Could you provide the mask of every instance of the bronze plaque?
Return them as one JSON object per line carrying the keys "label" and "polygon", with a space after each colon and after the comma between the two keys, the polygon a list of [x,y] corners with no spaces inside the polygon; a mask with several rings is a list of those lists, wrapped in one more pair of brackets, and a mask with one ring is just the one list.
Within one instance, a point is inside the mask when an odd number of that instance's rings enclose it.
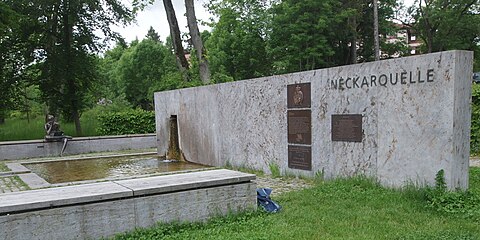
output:
{"label": "bronze plaque", "polygon": [[289,145],[288,148],[288,167],[293,169],[310,170],[312,169],[311,152],[311,147],[307,146],[295,146]]}
{"label": "bronze plaque", "polygon": [[362,142],[362,114],[343,114],[341,115],[332,115],[331,128],[331,135],[332,141],[360,142]]}
{"label": "bronze plaque", "polygon": [[311,110],[289,110],[287,114],[288,114],[287,122],[288,126],[288,143],[299,144],[311,144],[311,138],[312,140],[311,131]]}
{"label": "bronze plaque", "polygon": [[287,107],[290,108],[310,108],[311,106],[311,90],[310,83],[301,83],[297,84],[287,85]]}

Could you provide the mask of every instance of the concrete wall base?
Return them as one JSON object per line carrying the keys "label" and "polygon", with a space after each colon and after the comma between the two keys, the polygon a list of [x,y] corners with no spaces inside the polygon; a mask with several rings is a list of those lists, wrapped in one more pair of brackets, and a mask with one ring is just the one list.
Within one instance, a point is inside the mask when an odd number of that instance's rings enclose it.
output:
{"label": "concrete wall base", "polygon": [[250,180],[256,179],[254,175],[227,170],[214,170],[210,171],[111,182],[47,189],[0,195],[0,236],[4,239],[97,239],[136,229],[153,226],[158,222],[185,221],[201,221],[217,215],[224,215],[229,212],[234,212],[256,208],[256,184]]}
{"label": "concrete wall base", "polygon": [[[84,137],[74,138],[68,141],[67,146],[63,154],[64,155],[69,155],[100,152],[116,151],[155,148],[156,146],[156,134],[140,134],[138,135],[101,136],[97,137]],[[42,140],[13,141],[9,142],[0,142],[0,160],[9,160],[29,158],[60,156],[63,144],[63,142],[48,142],[42,139]]]}

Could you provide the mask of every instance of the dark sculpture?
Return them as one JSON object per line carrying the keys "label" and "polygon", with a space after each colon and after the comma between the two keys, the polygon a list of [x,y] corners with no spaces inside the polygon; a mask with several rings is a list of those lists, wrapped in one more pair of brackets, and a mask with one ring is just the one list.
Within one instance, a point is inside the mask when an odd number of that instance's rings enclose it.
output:
{"label": "dark sculpture", "polygon": [[63,156],[63,154],[66,148],[69,139],[72,139],[72,137],[64,135],[64,132],[60,130],[60,125],[56,120],[55,122],[55,117],[52,115],[47,115],[46,120],[46,122],[44,126],[46,132],[45,139],[46,141],[51,142],[63,142],[63,145],[59,156]]}
{"label": "dark sculpture", "polygon": [[52,115],[48,115],[46,119],[45,129],[46,133],[46,138],[62,136],[64,136],[64,132],[60,130],[60,126],[58,122],[55,121],[55,117]]}

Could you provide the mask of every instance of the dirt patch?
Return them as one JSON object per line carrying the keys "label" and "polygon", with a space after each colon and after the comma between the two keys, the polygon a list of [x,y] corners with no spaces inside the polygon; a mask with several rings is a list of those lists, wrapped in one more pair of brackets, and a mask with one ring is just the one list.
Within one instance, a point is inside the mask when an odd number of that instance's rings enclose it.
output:
{"label": "dirt patch", "polygon": [[470,167],[480,167],[480,157],[473,157],[471,158],[470,159]]}
{"label": "dirt patch", "polygon": [[271,188],[273,197],[286,192],[299,190],[313,186],[313,182],[311,181],[298,178],[273,178],[267,175],[265,176],[257,176],[256,182],[257,184],[257,188]]}

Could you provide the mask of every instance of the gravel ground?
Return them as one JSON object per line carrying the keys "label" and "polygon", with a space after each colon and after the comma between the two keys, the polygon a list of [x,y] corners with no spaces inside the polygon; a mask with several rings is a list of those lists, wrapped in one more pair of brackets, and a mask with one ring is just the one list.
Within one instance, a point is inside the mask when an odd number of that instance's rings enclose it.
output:
{"label": "gravel ground", "polygon": [[266,175],[264,176],[257,176],[256,182],[257,184],[257,188],[271,188],[272,192],[271,196],[274,197],[286,192],[304,189],[312,186],[314,182],[306,180],[297,178],[273,178],[270,176]]}

